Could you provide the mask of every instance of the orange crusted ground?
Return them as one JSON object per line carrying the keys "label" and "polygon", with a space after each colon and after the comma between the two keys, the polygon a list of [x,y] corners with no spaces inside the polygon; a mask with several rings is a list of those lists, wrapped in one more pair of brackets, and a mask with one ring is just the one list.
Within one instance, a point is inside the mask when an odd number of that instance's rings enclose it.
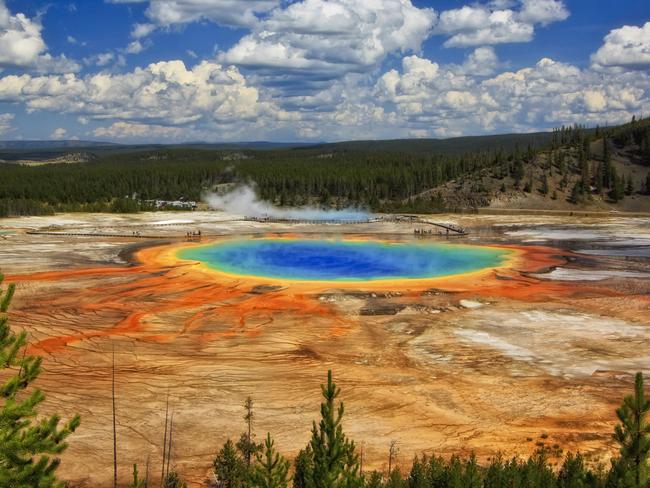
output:
{"label": "orange crusted ground", "polygon": [[346,430],[364,449],[370,467],[383,465],[390,440],[397,440],[402,463],[421,451],[449,454],[474,450],[482,459],[498,453],[530,452],[544,432],[548,443],[579,449],[598,459],[610,452],[614,405],[629,386],[628,371],[648,362],[641,347],[649,338],[645,325],[649,303],[646,289],[634,295],[606,285],[541,280],[531,274],[565,263],[570,253],[543,246],[506,246],[516,252],[506,267],[447,278],[360,283],[281,283],[273,280],[223,275],[175,257],[179,244],[140,249],[133,265],[12,274],[6,281],[19,284],[11,323],[29,330],[32,341],[30,352],[47,356],[40,385],[48,395],[46,409],[64,414],[81,413],[82,423],[63,459],[62,474],[76,486],[106,486],[112,477],[110,403],[110,357],[116,349],[119,456],[122,478],[127,479],[133,462],[144,466],[148,457],[157,474],[162,452],[165,399],[168,391],[175,414],[173,464],[198,487],[209,477],[211,461],[220,444],[243,431],[241,404],[249,394],[255,399],[257,437],[271,431],[282,451],[291,456],[307,441],[311,422],[318,414],[320,384],[330,368],[341,387],[348,414]]}

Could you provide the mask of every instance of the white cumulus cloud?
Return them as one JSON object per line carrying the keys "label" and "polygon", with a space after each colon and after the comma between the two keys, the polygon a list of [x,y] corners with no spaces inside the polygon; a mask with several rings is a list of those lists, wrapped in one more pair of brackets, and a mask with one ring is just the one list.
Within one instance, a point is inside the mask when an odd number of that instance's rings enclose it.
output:
{"label": "white cumulus cloud", "polygon": [[522,0],[522,7],[518,15],[519,21],[536,24],[546,25],[554,22],[566,20],[569,16],[569,12],[563,2],[558,0]]}
{"label": "white cumulus cloud", "polygon": [[570,15],[562,0],[522,0],[518,10],[514,9],[512,2],[493,2],[486,4],[474,4],[444,11],[439,16],[434,29],[434,34],[449,36],[444,45],[448,47],[482,46],[505,43],[528,42],[533,39],[536,25],[547,25],[553,22],[565,20]]}
{"label": "white cumulus cloud", "polygon": [[228,26],[250,26],[257,22],[257,15],[268,11],[280,4],[279,0],[110,0],[111,3],[147,3],[146,16],[152,22],[146,27],[136,26],[134,33],[136,37],[147,35],[156,27],[167,27],[180,24],[186,24],[201,20],[206,20]]}
{"label": "white cumulus cloud", "polygon": [[357,0],[304,0],[272,11],[266,19],[258,23],[251,34],[245,36],[231,48],[219,55],[219,61],[261,71],[276,78],[298,76],[307,81],[319,82],[340,77],[350,72],[367,72],[377,67],[391,53],[417,51],[429,33],[436,14],[430,9],[421,9],[414,6],[410,0],[375,0],[371,2],[361,2]]}
{"label": "white cumulus cloud", "polygon": [[467,58],[461,67],[462,71],[468,75],[481,76],[487,76],[493,74],[498,68],[500,64],[498,57],[495,51],[492,47],[479,47],[469,54]]}
{"label": "white cumulus cloud", "polygon": [[67,134],[67,130],[64,128],[59,127],[54,130],[50,136],[50,139],[58,140],[62,140],[66,138]]}
{"label": "white cumulus cloud", "polygon": [[[508,60],[499,60],[494,43],[531,40],[537,27],[565,19],[569,14],[562,0],[493,0],[444,11],[439,15],[431,9],[418,8],[409,0],[302,0],[291,2],[241,2],[238,12],[249,11],[254,18],[249,31],[228,49],[215,52],[213,60],[202,60],[194,51],[186,51],[196,64],[187,66],[181,60],[165,60],[125,71],[127,55],[139,53],[153,44],[147,36],[161,26],[207,20],[223,23],[210,8],[216,4],[227,5],[226,0],[149,0],[146,23],[135,25],[127,46],[85,58],[87,74],[42,74],[21,72],[0,77],[0,103],[13,104],[30,113],[70,114],[85,126],[86,136],[129,141],[248,140],[331,140],[437,136],[542,130],[573,122],[591,125],[621,122],[650,111],[650,72],[635,68],[647,66],[649,23],[642,27],[625,26],[609,33],[587,69],[545,58],[519,70],[507,70]],[[473,46],[464,59],[450,65],[422,56],[421,45],[433,33],[443,36],[446,45]],[[22,18],[42,42],[34,44],[37,58],[47,55],[38,22]],[[0,41],[4,30],[20,17],[0,7]],[[12,117],[0,114],[0,132],[11,131]],[[154,15],[155,8],[173,4],[172,13]],[[386,59],[397,59],[399,68],[385,69]],[[63,127],[50,137],[67,137]]]}
{"label": "white cumulus cloud", "polygon": [[280,119],[285,116],[274,104],[260,100],[259,89],[248,85],[242,74],[234,67],[226,67],[205,61],[188,70],[181,60],[155,63],[124,74],[100,73],[79,78],[75,74],[42,76],[12,75],[0,78],[0,101],[11,102],[21,102],[30,111],[44,110],[60,113],[69,113],[95,120],[112,119],[164,125],[185,125],[197,122],[231,124],[247,121],[252,124],[265,117]]}
{"label": "white cumulus cloud", "polygon": [[650,21],[645,23],[642,27],[630,26],[625,26],[611,31],[604,39],[604,44],[593,54],[591,59],[594,64],[607,67],[619,67],[643,69],[650,67]]}
{"label": "white cumulus cloud", "polygon": [[65,72],[76,71],[80,68],[76,63],[62,56],[54,57],[47,52],[47,47],[41,32],[43,28],[40,21],[31,19],[22,13],[12,14],[6,5],[4,0],[0,0],[0,67],[6,67],[30,69],[41,72]]}
{"label": "white cumulus cloud", "polygon": [[633,114],[647,113],[650,108],[650,75],[644,73],[583,70],[571,65],[544,58],[533,66],[515,71],[506,71],[488,78],[471,75],[471,70],[464,70],[452,65],[442,66],[417,56],[404,57],[401,71],[391,70],[380,77],[374,90],[378,98],[388,104],[387,111],[395,111],[402,125],[414,128],[427,124],[431,132],[443,130],[447,133],[474,133],[543,130],[564,124],[581,123],[592,125],[606,122],[615,123],[629,120]]}
{"label": "white cumulus cloud", "polygon": [[4,134],[12,130],[12,127],[11,123],[14,118],[14,114],[10,113],[4,113],[0,114],[0,135]]}

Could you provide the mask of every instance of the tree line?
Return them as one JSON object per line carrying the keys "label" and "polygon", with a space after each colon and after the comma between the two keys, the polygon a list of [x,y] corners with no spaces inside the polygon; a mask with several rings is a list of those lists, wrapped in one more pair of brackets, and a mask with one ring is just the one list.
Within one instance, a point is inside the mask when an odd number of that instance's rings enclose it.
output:
{"label": "tree line", "polygon": [[[490,192],[479,180],[482,174],[503,182],[501,191],[512,190],[552,196],[558,190],[570,190],[570,202],[580,203],[592,195],[601,195],[615,202],[637,192],[650,194],[650,170],[643,186],[633,181],[630,174],[619,174],[611,160],[614,148],[626,148],[634,162],[650,167],[650,119],[635,119],[619,127],[588,129],[578,125],[556,129],[547,139],[531,138],[525,146],[521,137],[511,141],[495,135],[492,145],[464,151],[461,145],[443,153],[409,150],[409,141],[393,141],[383,150],[374,150],[371,143],[325,145],[316,147],[263,150],[223,150],[188,148],[166,148],[129,153],[107,152],[86,163],[31,166],[0,164],[0,216],[49,214],[55,212],[134,212],[150,209],[145,202],[152,199],[175,200],[184,197],[198,202],[204,193],[227,183],[254,183],[261,198],[280,206],[321,205],[326,207],[363,206],[375,211],[407,211],[430,212],[446,210],[448,205],[440,194],[425,198],[417,197],[422,193],[453,181],[475,181],[472,191],[478,195]],[[602,157],[591,154],[591,144],[602,140]],[[560,175],[559,188],[550,188],[552,174]]]}
{"label": "tree line", "polygon": [[291,150],[249,151],[232,161],[226,152],[216,151],[170,149],[153,152],[109,155],[88,163],[47,165],[32,167],[0,163],[0,215],[46,213],[57,211],[137,211],[142,209],[142,202],[154,199],[174,200],[184,197],[191,200],[200,200],[203,194],[224,183],[254,183],[261,198],[281,206],[297,206],[309,203],[331,206],[352,204],[377,209],[383,204],[401,201],[415,194],[492,165],[497,151],[442,156],[405,153],[385,153],[342,150],[330,153],[321,153],[316,150]]}
{"label": "tree line", "polygon": [[[245,430],[237,441],[227,440],[218,451],[212,463],[215,486],[222,488],[584,488],[650,488],[649,454],[650,450],[650,398],[645,393],[642,373],[636,373],[633,393],[625,397],[616,414],[618,422],[612,435],[620,450],[608,467],[590,465],[580,453],[567,455],[558,470],[550,462],[548,449],[543,447],[526,459],[497,455],[486,465],[479,464],[475,456],[445,458],[425,455],[416,456],[409,469],[403,472],[395,464],[395,443],[390,444],[387,471],[364,471],[363,451],[343,431],[345,408],[340,398],[341,391],[329,370],[326,383],[322,385],[322,400],[319,419],[313,422],[310,439],[291,464],[279,451],[269,432],[260,443],[255,438],[253,401],[249,397],[244,404]],[[57,478],[56,472],[60,462],[59,456],[68,446],[68,438],[79,427],[80,418],[76,415],[62,425],[59,415],[44,417],[38,414],[38,407],[45,399],[44,394],[33,386],[41,371],[41,358],[26,354],[26,332],[16,334],[9,326],[7,312],[15,290],[14,284],[2,289],[3,276],[0,274],[0,368],[4,381],[0,386],[0,486],[15,488],[62,488],[67,485]],[[169,417],[169,401],[166,410],[161,477],[152,476],[148,461],[143,476],[135,463],[129,488],[182,488],[188,486],[172,465],[173,429],[173,413]],[[114,488],[118,487],[117,437],[115,427],[115,364],[113,358],[113,432]]]}

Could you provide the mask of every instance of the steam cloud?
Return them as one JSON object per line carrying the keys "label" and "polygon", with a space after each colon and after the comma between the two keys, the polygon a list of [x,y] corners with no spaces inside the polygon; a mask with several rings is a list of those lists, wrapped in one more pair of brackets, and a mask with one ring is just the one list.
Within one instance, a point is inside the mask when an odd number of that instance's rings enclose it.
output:
{"label": "steam cloud", "polygon": [[275,206],[258,198],[254,189],[249,185],[242,185],[223,195],[211,193],[205,195],[204,199],[210,208],[227,212],[233,214],[257,218],[265,218],[297,220],[322,220],[357,221],[370,219],[372,215],[361,209],[350,207],[340,210],[326,209],[310,206],[284,208]]}

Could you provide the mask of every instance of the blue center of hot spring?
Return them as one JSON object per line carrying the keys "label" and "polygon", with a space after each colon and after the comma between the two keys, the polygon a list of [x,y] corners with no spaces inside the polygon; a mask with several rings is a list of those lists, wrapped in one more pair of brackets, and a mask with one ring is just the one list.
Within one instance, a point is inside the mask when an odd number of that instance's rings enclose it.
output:
{"label": "blue center of hot spring", "polygon": [[252,239],[248,240],[230,240],[210,245],[182,250],[178,255],[182,259],[200,261],[212,269],[231,274],[306,281],[354,281],[431,278],[459,274],[502,265],[510,251],[486,247],[429,243],[389,243],[373,241],[355,241],[280,239]]}

